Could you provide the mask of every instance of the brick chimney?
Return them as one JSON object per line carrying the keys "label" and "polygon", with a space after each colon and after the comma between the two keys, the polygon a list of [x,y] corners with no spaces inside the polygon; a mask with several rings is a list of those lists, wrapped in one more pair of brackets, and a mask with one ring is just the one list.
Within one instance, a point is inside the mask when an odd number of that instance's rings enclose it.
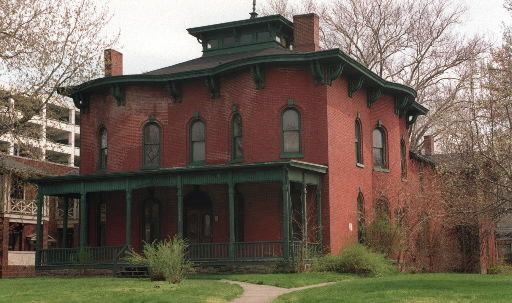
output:
{"label": "brick chimney", "polygon": [[294,32],[294,50],[310,52],[316,51],[320,50],[319,43],[319,16],[313,13],[309,14],[293,16]]}
{"label": "brick chimney", "polygon": [[104,69],[105,75],[106,76],[118,76],[123,75],[123,54],[113,49],[107,49],[104,51],[105,71]]}
{"label": "brick chimney", "polygon": [[433,140],[432,135],[428,135],[424,136],[423,146],[424,154],[429,156],[433,154],[434,152],[434,144]]}

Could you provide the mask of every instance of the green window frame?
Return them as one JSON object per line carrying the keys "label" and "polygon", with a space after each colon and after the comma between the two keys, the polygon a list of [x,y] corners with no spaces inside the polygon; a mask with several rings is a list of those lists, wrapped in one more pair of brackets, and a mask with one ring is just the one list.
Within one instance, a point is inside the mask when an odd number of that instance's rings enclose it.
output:
{"label": "green window frame", "polygon": [[143,167],[147,169],[157,168],[160,167],[160,163],[161,143],[161,129],[158,123],[154,122],[149,122],[144,125],[143,132]]}
{"label": "green window frame", "polygon": [[99,140],[99,151],[98,166],[100,170],[105,170],[107,169],[108,149],[108,135],[107,131],[105,127],[101,127],[99,131],[98,142]]}
{"label": "green window frame", "polygon": [[190,128],[190,162],[193,164],[201,164],[205,162],[206,158],[206,134],[205,136],[206,130],[205,124],[201,119],[196,119],[191,123]]}
{"label": "green window frame", "polygon": [[363,195],[360,191],[357,198],[357,213],[358,233],[358,242],[362,244],[365,240],[365,230],[366,232],[365,223],[365,216],[364,201],[364,197]]}
{"label": "green window frame", "polygon": [[400,163],[401,167],[401,176],[403,179],[407,178],[407,159],[406,154],[407,156],[407,150],[405,140],[402,138],[400,141],[400,155],[401,159]]}
{"label": "green window frame", "polygon": [[373,161],[374,167],[378,168],[387,169],[387,145],[386,132],[382,127],[378,127],[373,130]]}
{"label": "green window frame", "polygon": [[281,117],[281,140],[282,144],[281,153],[281,157],[286,158],[298,157],[302,157],[302,134],[301,115],[299,111],[294,107],[288,107],[283,110]]}
{"label": "green window frame", "polygon": [[363,160],[362,137],[362,126],[361,122],[359,118],[358,117],[355,121],[355,143],[356,163],[359,164],[364,164]]}
{"label": "green window frame", "polygon": [[239,161],[243,159],[243,144],[242,137],[243,139],[242,130],[242,124],[241,115],[237,113],[237,114],[233,115],[231,126],[232,136],[232,160],[235,161]]}

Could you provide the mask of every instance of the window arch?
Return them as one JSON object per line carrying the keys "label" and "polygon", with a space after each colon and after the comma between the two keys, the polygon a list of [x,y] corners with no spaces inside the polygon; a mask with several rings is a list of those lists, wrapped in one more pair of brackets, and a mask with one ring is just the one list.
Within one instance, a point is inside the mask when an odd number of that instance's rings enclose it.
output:
{"label": "window arch", "polygon": [[203,121],[199,120],[195,120],[190,127],[190,137],[191,143],[190,141],[191,151],[191,163],[200,163],[205,161],[205,125]]}
{"label": "window arch", "polygon": [[301,131],[300,114],[298,110],[294,108],[288,108],[283,111],[282,116],[282,152],[286,154],[297,154],[301,153]]}
{"label": "window arch", "polygon": [[401,163],[400,161],[401,167],[401,176],[402,178],[406,178],[407,176],[407,169],[406,144],[404,139],[401,139],[400,144],[400,151]]}
{"label": "window arch", "polygon": [[99,169],[104,171],[107,167],[108,146],[108,137],[106,128],[102,127],[101,126],[99,133]]}
{"label": "window arch", "polygon": [[358,233],[358,241],[359,243],[363,243],[365,239],[365,216],[364,203],[364,199],[363,195],[360,191],[357,198],[357,213]]}
{"label": "window arch", "polygon": [[161,138],[160,131],[160,126],[155,122],[149,122],[144,126],[143,135],[143,168],[156,168],[160,166],[160,142]]}
{"label": "window arch", "polygon": [[362,141],[362,127],[361,122],[359,118],[358,117],[355,121],[355,145],[356,159],[356,163],[361,164],[363,164],[363,160]]}
{"label": "window arch", "polygon": [[386,137],[384,129],[381,127],[376,127],[373,132],[373,159],[374,167],[383,168],[387,168],[387,158],[386,160],[387,146]]}
{"label": "window arch", "polygon": [[243,152],[242,131],[242,123],[240,114],[235,114],[232,119],[232,160],[241,160],[243,157]]}

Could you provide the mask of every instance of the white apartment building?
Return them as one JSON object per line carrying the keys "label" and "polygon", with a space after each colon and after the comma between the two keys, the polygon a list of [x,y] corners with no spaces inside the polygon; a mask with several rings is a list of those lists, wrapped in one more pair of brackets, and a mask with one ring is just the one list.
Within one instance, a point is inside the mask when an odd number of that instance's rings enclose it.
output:
{"label": "white apartment building", "polygon": [[[29,132],[23,132],[23,135],[5,134],[0,137],[0,151],[10,155],[26,157],[77,167],[80,161],[80,114],[75,108],[72,102],[67,100],[58,100],[45,104],[40,115],[34,116],[25,127]],[[9,105],[9,111],[16,112],[16,101],[11,99]]]}

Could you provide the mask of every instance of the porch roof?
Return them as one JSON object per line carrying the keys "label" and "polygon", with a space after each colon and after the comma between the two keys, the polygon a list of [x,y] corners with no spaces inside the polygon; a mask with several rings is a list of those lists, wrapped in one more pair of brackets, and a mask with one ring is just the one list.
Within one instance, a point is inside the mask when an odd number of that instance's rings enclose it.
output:
{"label": "porch roof", "polygon": [[70,175],[38,178],[31,180],[38,184],[43,194],[48,195],[61,195],[101,191],[114,191],[156,186],[177,186],[179,182],[184,185],[195,184],[223,184],[231,182],[239,183],[246,182],[280,181],[286,176],[290,181],[303,182],[316,185],[320,182],[319,175],[327,173],[327,166],[313,163],[294,160],[269,162],[195,166],[156,169],[127,172],[99,173],[86,175]]}

